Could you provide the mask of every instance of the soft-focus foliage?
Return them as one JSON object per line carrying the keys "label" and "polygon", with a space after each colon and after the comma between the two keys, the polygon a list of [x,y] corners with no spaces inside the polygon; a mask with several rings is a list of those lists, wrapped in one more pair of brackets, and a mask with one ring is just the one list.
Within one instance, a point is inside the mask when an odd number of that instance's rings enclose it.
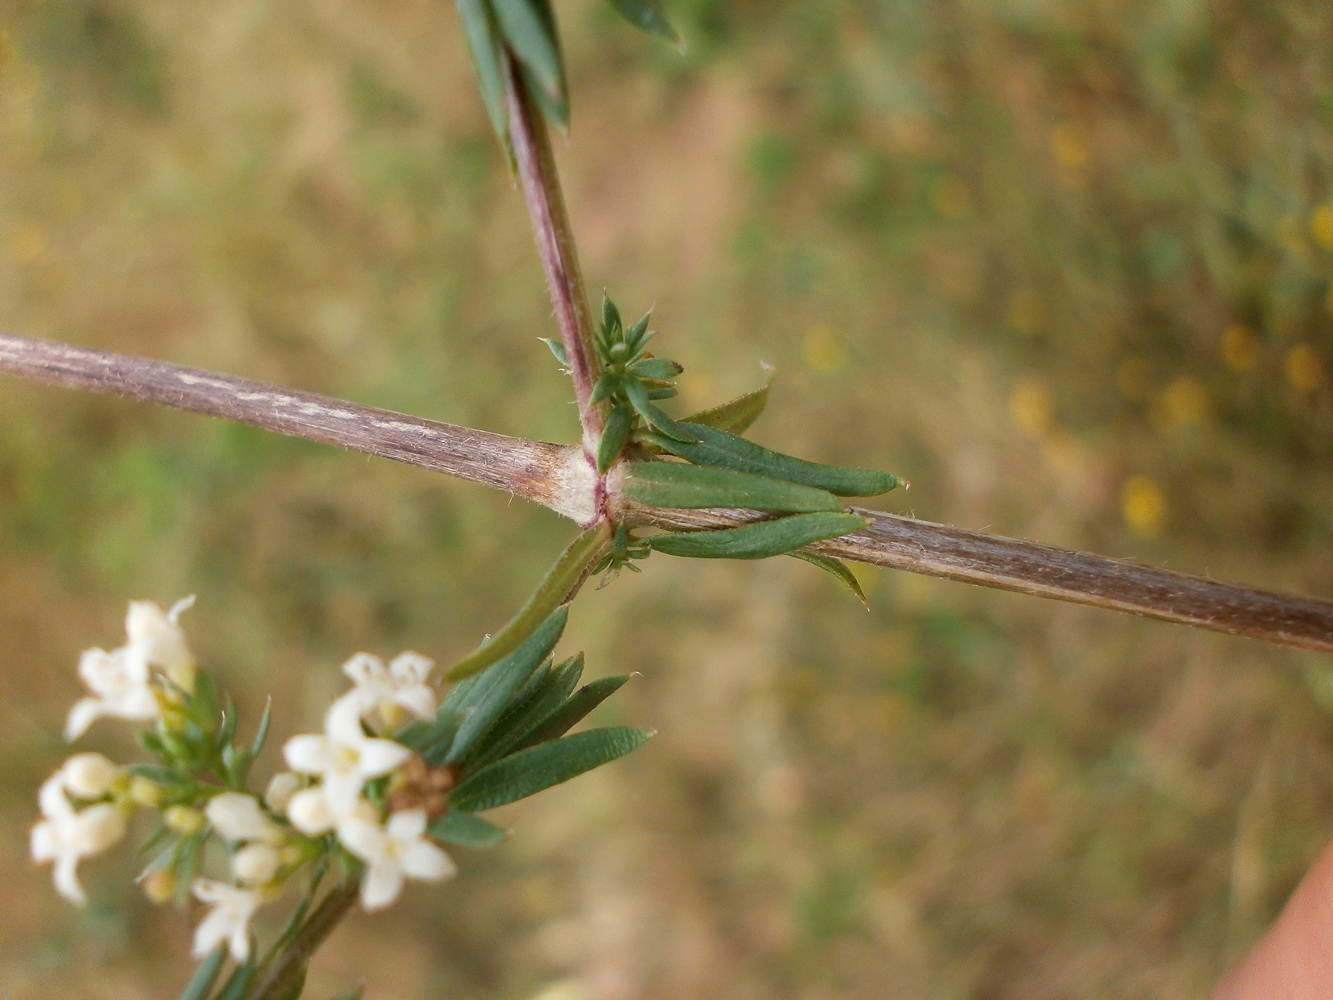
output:
{"label": "soft-focus foliage", "polygon": [[[1333,14],[1325,3],[876,2],[679,0],[665,8],[689,46],[685,56],[623,27],[605,2],[559,3],[574,119],[562,162],[589,283],[654,308],[655,347],[686,365],[678,416],[754,387],[761,359],[780,371],[757,441],[811,459],[895,470],[914,483],[888,509],[1326,596],[1333,593],[1333,314]],[[1272,914],[1333,821],[1333,678],[1326,658],[905,576],[863,573],[871,614],[797,561],[710,564],[660,558],[584,601],[566,639],[601,673],[645,673],[599,721],[657,727],[659,739],[618,765],[500,816],[522,833],[490,853],[455,850],[461,872],[448,891],[346,927],[310,979],[316,997],[365,975],[369,996],[512,998],[1164,996],[1200,994]],[[5,328],[217,368],[512,433],[575,441],[570,392],[535,337],[554,335],[528,228],[481,105],[451,4],[178,4],[46,0],[0,11],[0,309]],[[70,912],[27,858],[32,789],[59,764],[61,715],[79,693],[68,669],[82,648],[115,631],[122,599],[199,591],[211,614],[190,637],[199,659],[220,665],[253,720],[272,690],[277,733],[316,730],[348,649],[415,649],[448,664],[506,621],[570,534],[554,516],[420,471],[142,406],[4,380],[0,388],[1,850],[10,900],[0,925],[0,993],[17,997],[168,997],[186,975],[187,932],[126,888],[133,861],[110,854],[82,873],[91,907]],[[125,760],[117,726],[99,722],[84,742]]]}

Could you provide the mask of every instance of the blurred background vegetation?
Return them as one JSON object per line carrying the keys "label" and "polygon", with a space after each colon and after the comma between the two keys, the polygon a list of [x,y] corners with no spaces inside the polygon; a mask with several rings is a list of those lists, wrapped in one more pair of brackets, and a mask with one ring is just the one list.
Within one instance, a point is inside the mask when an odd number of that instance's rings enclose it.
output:
{"label": "blurred background vegetation", "polygon": [[[780,372],[758,439],[813,458],[886,467],[913,480],[889,510],[1325,597],[1333,595],[1333,11],[1321,0],[876,0],[676,0],[668,6],[690,47],[683,58],[624,27],[601,1],[560,0],[575,114],[562,165],[590,286],[609,288],[628,314],[653,305],[659,350],[684,362],[683,407],[703,406],[757,384],[762,359]],[[603,718],[659,728],[659,738],[625,761],[504,815],[519,834],[492,852],[458,852],[462,875],[442,888],[416,888],[389,914],[350,919],[311,976],[316,999],[363,976],[371,998],[1039,998],[1200,996],[1261,931],[1333,826],[1333,675],[1328,658],[921,578],[866,571],[870,613],[796,560],[713,566],[655,557],[645,572],[580,600],[571,631],[595,673],[643,671]],[[176,3],[163,0],[0,0],[0,315],[8,331],[166,358],[524,436],[575,439],[568,385],[536,339],[554,328],[524,214],[481,110],[450,3],[408,0]],[[200,595],[186,622],[197,649],[254,718],[271,692],[279,735],[315,727],[348,654],[416,649],[448,662],[508,617],[573,530],[549,512],[418,470],[152,407],[3,379],[0,386],[0,861],[8,881],[0,928],[0,997],[173,997],[187,974],[188,922],[136,895],[128,849],[85,865],[93,905],[75,912],[26,859],[36,787],[66,753],[59,738],[82,647],[119,644],[126,600]],[[100,722],[84,744],[129,758],[124,731]]]}

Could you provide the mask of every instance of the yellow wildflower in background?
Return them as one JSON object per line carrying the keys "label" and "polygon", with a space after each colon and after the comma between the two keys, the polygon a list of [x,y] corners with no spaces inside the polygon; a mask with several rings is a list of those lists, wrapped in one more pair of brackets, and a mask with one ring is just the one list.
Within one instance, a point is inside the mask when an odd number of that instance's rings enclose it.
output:
{"label": "yellow wildflower in background", "polygon": [[1160,531],[1164,523],[1166,514],[1166,503],[1162,490],[1152,478],[1141,475],[1130,476],[1122,488],[1122,511],[1125,521],[1136,534],[1145,538],[1155,537]]}

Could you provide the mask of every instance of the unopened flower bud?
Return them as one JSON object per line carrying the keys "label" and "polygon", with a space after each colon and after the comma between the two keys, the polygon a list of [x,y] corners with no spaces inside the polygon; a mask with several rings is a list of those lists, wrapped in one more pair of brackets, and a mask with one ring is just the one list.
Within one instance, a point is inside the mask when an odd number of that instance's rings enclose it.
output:
{"label": "unopened flower bud", "polygon": [[155,808],[160,805],[163,794],[163,789],[161,785],[151,779],[141,775],[133,775],[130,781],[128,796],[129,800],[137,805],[149,808]]}
{"label": "unopened flower bud", "polygon": [[232,871],[238,881],[254,884],[262,884],[271,881],[279,870],[280,864],[279,852],[272,846],[264,843],[252,843],[236,853],[232,859]]}
{"label": "unopened flower bud", "polygon": [[87,799],[96,799],[106,794],[123,772],[122,768],[100,753],[86,752],[75,755],[67,760],[63,768],[65,786],[71,794],[78,798]]}
{"label": "unopened flower bud", "polygon": [[273,822],[264,812],[257,799],[251,795],[233,792],[225,792],[214,797],[209,801],[205,811],[208,820],[223,839],[234,842],[243,841],[281,839],[281,832]]}
{"label": "unopened flower bud", "polygon": [[336,824],[337,818],[329,803],[322,787],[317,786],[300,790],[292,796],[287,807],[288,818],[297,829],[309,836],[315,836],[330,831]]}
{"label": "unopened flower bud", "polygon": [[172,870],[165,868],[158,868],[146,874],[141,880],[141,887],[146,897],[152,902],[159,905],[167,903],[175,897],[178,886],[178,879]]}
{"label": "unopened flower bud", "polygon": [[267,788],[265,795],[265,801],[269,808],[279,813],[285,813],[293,795],[302,788],[302,782],[299,776],[290,771],[281,771],[274,775]]}
{"label": "unopened flower bud", "polygon": [[199,810],[183,805],[173,805],[164,811],[163,820],[167,827],[180,836],[189,836],[201,831],[206,824],[206,818]]}

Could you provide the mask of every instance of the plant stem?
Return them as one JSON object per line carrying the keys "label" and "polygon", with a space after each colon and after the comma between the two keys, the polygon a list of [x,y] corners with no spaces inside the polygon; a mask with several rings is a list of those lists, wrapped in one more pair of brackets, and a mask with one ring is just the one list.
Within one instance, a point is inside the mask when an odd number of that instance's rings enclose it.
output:
{"label": "plant stem", "polygon": [[504,60],[510,130],[519,183],[528,211],[569,365],[584,434],[584,446],[590,456],[594,454],[606,419],[602,405],[590,406],[590,397],[601,367],[593,342],[593,325],[577,255],[576,245],[566,210],[546,122],[518,75],[513,59],[506,53]]}
{"label": "plant stem", "polygon": [[[1102,556],[853,507],[852,511],[873,521],[864,530],[807,546],[811,552],[853,561],[1143,616],[1323,652],[1333,652],[1333,602],[1254,588],[1116,560]],[[649,507],[618,497],[611,514],[632,526],[650,525],[675,530],[728,527],[751,522],[762,516],[752,511],[726,509],[686,510]]]}
{"label": "plant stem", "polygon": [[356,901],[359,890],[359,880],[351,878],[330,890],[271,966],[265,969],[256,987],[247,995],[254,1000],[284,1000],[289,997],[315,952]]}
{"label": "plant stem", "polygon": [[597,517],[592,497],[596,478],[580,449],[475,430],[249,380],[116,353],[91,350],[61,343],[0,334],[0,370],[60,385],[122,395],[237,421],[292,436],[341,446],[468,479],[535,501],[584,525]]}
{"label": "plant stem", "polygon": [[[589,528],[599,517],[598,483],[580,448],[526,440],[450,425],[244,379],[129,356],[0,334],[0,370],[60,385],[114,393],[243,422],[292,436],[335,444],[476,481],[539,502]],[[864,563],[1130,613],[1325,652],[1333,652],[1333,602],[1263,590],[1115,561],[1105,557],[877,512],[856,510],[874,521],[866,530],[812,546],[813,551]],[[646,507],[618,497],[611,513],[633,526],[654,525],[675,530],[738,525],[762,516],[752,511],[728,510],[693,511]]]}

